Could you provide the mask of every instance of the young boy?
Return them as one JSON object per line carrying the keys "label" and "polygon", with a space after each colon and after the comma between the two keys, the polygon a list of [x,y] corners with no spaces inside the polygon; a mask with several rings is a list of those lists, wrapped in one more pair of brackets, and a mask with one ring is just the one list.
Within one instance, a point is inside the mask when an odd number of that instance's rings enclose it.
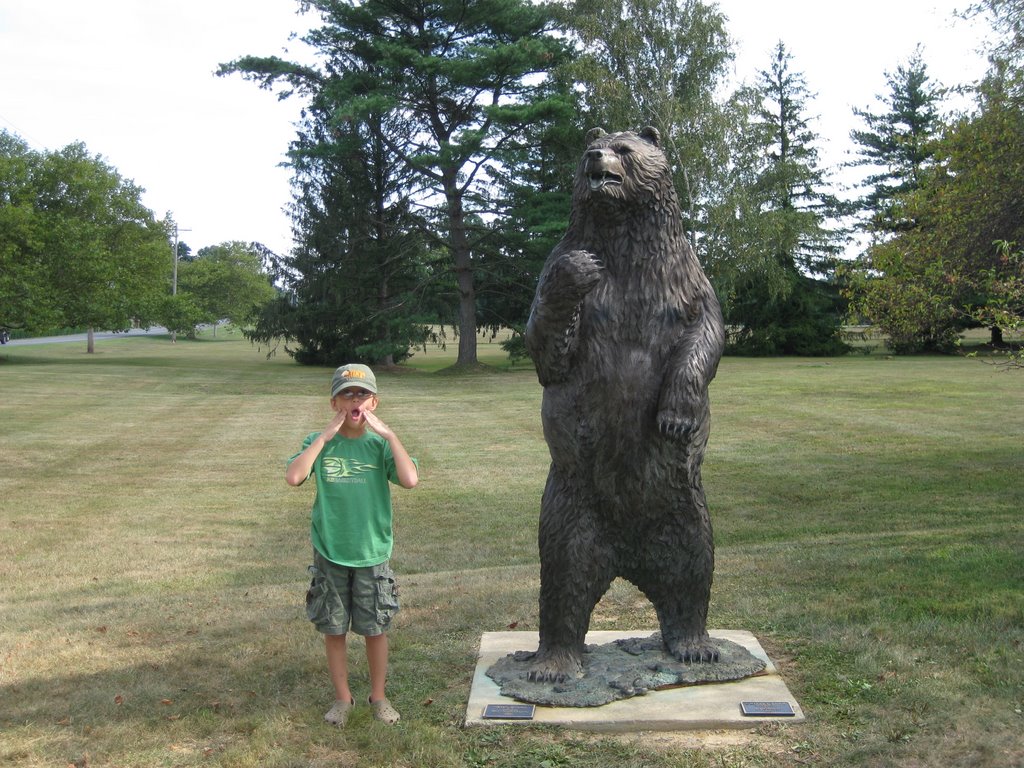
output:
{"label": "young boy", "polygon": [[365,637],[371,689],[369,701],[376,719],[389,724],[398,723],[399,715],[385,695],[388,654],[387,629],[398,607],[394,576],[388,564],[392,551],[392,511],[389,481],[411,489],[418,483],[417,467],[394,432],[374,414],[379,403],[375,376],[368,366],[353,364],[338,367],[332,379],[330,403],[336,415],[321,432],[308,435],[301,451],[289,460],[285,478],[290,486],[299,486],[311,475],[315,477],[316,495],[312,510],[311,536],[314,547],[314,565],[309,568],[313,578],[307,596],[307,615],[325,639],[328,668],[337,700],[324,717],[327,722],[343,728],[355,703],[349,688],[346,637],[349,628]]}

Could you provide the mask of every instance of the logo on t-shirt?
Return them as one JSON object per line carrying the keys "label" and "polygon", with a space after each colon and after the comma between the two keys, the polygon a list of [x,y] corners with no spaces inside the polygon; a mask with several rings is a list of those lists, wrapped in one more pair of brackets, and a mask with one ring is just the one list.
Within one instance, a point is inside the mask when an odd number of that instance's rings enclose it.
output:
{"label": "logo on t-shirt", "polygon": [[356,460],[343,457],[324,457],[322,464],[322,474],[325,480],[332,482],[352,481],[360,475],[377,470],[377,466]]}

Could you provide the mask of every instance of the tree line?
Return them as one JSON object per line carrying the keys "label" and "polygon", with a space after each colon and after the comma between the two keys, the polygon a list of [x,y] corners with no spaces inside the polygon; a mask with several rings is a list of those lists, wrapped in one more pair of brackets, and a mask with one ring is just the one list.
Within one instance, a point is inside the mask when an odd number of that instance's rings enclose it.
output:
{"label": "tree line", "polygon": [[[822,167],[807,82],[782,41],[753,81],[731,88],[728,69],[735,53],[717,4],[695,0],[569,0],[549,4],[516,0],[302,0],[299,7],[319,22],[304,36],[312,61],[248,55],[221,65],[217,74],[242,76],[283,97],[303,100],[302,118],[288,152],[292,175],[293,250],[276,255],[256,244],[228,243],[195,254],[179,243],[180,291],[167,287],[170,220],[159,221],[139,203],[140,190],[80,145],[38,154],[11,134],[0,133],[0,325],[118,327],[157,319],[182,333],[211,318],[237,316],[254,342],[279,342],[302,363],[399,363],[441,328],[456,329],[459,365],[474,365],[478,330],[511,328],[510,353],[515,354],[542,261],[566,229],[574,173],[588,129],[658,128],[669,158],[690,239],[724,307],[731,353],[829,355],[847,350],[840,329],[850,319],[877,326],[897,351],[947,351],[965,327],[990,327],[994,344],[1020,327],[1024,306],[1021,246],[1024,112],[1021,61],[1024,0],[982,0],[966,13],[987,16],[997,33],[983,80],[959,86],[972,105],[958,114],[946,110],[947,88],[931,79],[920,50],[886,74],[887,90],[874,106],[854,110],[861,126],[850,135],[863,180],[856,189],[836,194],[836,168]],[[221,285],[257,276],[242,300],[214,296]],[[842,258],[855,235],[864,245],[855,261]]]}
{"label": "tree line", "polygon": [[[958,333],[966,327],[988,326],[993,347],[1006,350],[1003,332],[1024,330],[1021,320],[1024,315],[1024,174],[1024,0],[986,0],[970,8],[969,14],[988,13],[998,37],[989,54],[989,70],[981,81],[965,89],[973,98],[973,109],[945,120],[937,112],[943,89],[930,81],[918,56],[889,77],[888,112],[875,114],[862,112],[867,128],[852,135],[861,147],[862,161],[880,170],[868,177],[869,193],[860,200],[861,228],[872,236],[872,244],[846,272],[845,291],[854,311],[886,333],[894,351],[948,351],[956,346]],[[1009,364],[1021,365],[1020,347],[1008,349]]]}
{"label": "tree line", "polygon": [[170,243],[174,226],[168,217],[159,221],[141,201],[143,190],[79,142],[56,151],[38,151],[16,136],[5,131],[0,132],[0,327],[29,333],[50,332],[60,329],[87,329],[89,353],[94,351],[93,330],[124,330],[136,325],[163,325],[173,332],[193,335],[198,325],[226,320],[248,324],[276,293],[266,268],[267,252],[260,244],[229,242],[201,249],[194,255],[185,243]]}
{"label": "tree line", "polygon": [[[457,327],[460,365],[476,364],[476,331],[481,328],[522,328],[540,265],[565,228],[574,171],[590,126],[616,130],[654,125],[664,138],[691,239],[724,307],[732,353],[826,355],[845,351],[840,327],[851,315],[880,327],[899,351],[948,349],[966,326],[988,323],[996,332],[1012,326],[1019,312],[1021,198],[1020,32],[1023,0],[985,0],[969,12],[991,16],[1002,35],[984,82],[973,85],[974,109],[965,115],[944,115],[945,88],[931,80],[919,50],[888,76],[882,111],[856,110],[864,125],[851,136],[866,175],[855,199],[833,193],[834,170],[821,167],[812,117],[813,96],[782,41],[756,79],[723,97],[733,51],[723,15],[714,3],[697,0],[590,0],[542,4],[519,0],[309,0],[301,5],[321,22],[303,38],[315,55],[313,63],[249,55],[221,65],[219,75],[237,74],[304,105],[304,119],[289,152],[294,174],[295,251],[275,272],[287,291],[260,316],[251,337],[264,341],[285,338],[298,359],[313,363],[355,358],[377,363],[399,362],[424,340],[429,322]],[[870,243],[855,262],[839,259],[851,236],[860,233]]]}

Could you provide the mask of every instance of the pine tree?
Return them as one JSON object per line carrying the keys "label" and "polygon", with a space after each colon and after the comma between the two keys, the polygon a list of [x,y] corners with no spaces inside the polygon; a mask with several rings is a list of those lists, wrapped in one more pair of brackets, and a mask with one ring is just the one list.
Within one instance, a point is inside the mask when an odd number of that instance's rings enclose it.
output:
{"label": "pine tree", "polygon": [[[302,92],[331,114],[336,125],[352,122],[366,126],[416,179],[409,201],[420,208],[432,246],[447,254],[456,289],[460,365],[476,365],[477,304],[474,255],[489,232],[485,224],[494,212],[492,166],[517,150],[525,150],[526,128],[546,121],[559,113],[560,101],[546,90],[543,74],[558,66],[568,53],[564,42],[552,34],[553,18],[549,7],[524,0],[439,0],[433,3],[373,0],[358,3],[341,0],[308,0],[305,5],[319,13],[325,23],[304,38],[323,59],[320,69],[269,58],[246,57],[221,67],[221,73],[239,72],[269,88],[279,84]],[[380,130],[380,119],[402,124],[398,131]]]}
{"label": "pine tree", "polygon": [[[425,286],[430,282],[428,252],[420,224],[407,196],[409,176],[398,168],[398,161],[373,131],[356,122],[334,126],[331,114],[311,107],[289,154],[294,172],[292,216],[296,243],[290,259],[273,258],[277,282],[286,293],[265,309],[248,337],[266,345],[285,338],[287,350],[301,363],[333,365],[340,361],[358,361],[388,366],[404,359],[428,336],[422,319],[429,309],[424,300]],[[288,341],[297,342],[298,348],[290,348]]]}
{"label": "pine tree", "polygon": [[716,218],[720,228],[718,249],[736,256],[734,267],[724,266],[713,279],[720,291],[727,324],[731,329],[728,348],[734,353],[822,355],[837,354],[847,349],[839,337],[842,309],[836,288],[827,280],[833,276],[842,235],[826,226],[827,220],[834,217],[839,204],[827,190],[826,173],[818,166],[817,137],[811,127],[806,104],[810,98],[803,75],[790,69],[791,56],[780,41],[768,69],[761,72],[756,86],[741,89],[732,105],[738,121],[744,119],[732,167],[732,188]]}
{"label": "pine tree", "polygon": [[899,65],[895,73],[887,73],[888,95],[878,97],[888,109],[883,112],[873,112],[866,109],[854,109],[854,114],[865,122],[865,129],[851,131],[851,138],[858,146],[859,159],[850,165],[874,169],[860,184],[868,190],[856,204],[857,209],[868,216],[861,228],[880,237],[907,229],[913,225],[899,199],[922,186],[927,171],[933,162],[936,141],[944,125],[939,110],[946,90],[932,81],[918,48],[906,64]]}
{"label": "pine tree", "polygon": [[952,121],[934,146],[934,161],[929,163],[921,184],[898,195],[896,201],[912,225],[873,245],[856,273],[850,290],[858,311],[888,335],[890,347],[897,351],[953,351],[962,328],[983,323],[990,327],[993,346],[1001,345],[1003,328],[1019,327],[1024,308],[1021,282],[1019,248],[1024,239],[1024,211],[1020,181],[1024,173],[1024,34],[1024,3],[1020,0],[985,0],[972,8],[974,13],[988,12],[999,35],[990,52],[990,71],[973,89],[976,99],[975,110]]}

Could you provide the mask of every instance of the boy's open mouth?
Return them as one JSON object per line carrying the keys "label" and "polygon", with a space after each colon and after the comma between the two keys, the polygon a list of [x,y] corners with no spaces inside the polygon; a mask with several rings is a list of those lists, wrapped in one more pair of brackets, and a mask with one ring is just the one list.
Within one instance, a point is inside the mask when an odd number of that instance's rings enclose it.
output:
{"label": "boy's open mouth", "polygon": [[350,412],[351,417],[354,421],[358,421],[362,414],[361,408],[357,407]]}

